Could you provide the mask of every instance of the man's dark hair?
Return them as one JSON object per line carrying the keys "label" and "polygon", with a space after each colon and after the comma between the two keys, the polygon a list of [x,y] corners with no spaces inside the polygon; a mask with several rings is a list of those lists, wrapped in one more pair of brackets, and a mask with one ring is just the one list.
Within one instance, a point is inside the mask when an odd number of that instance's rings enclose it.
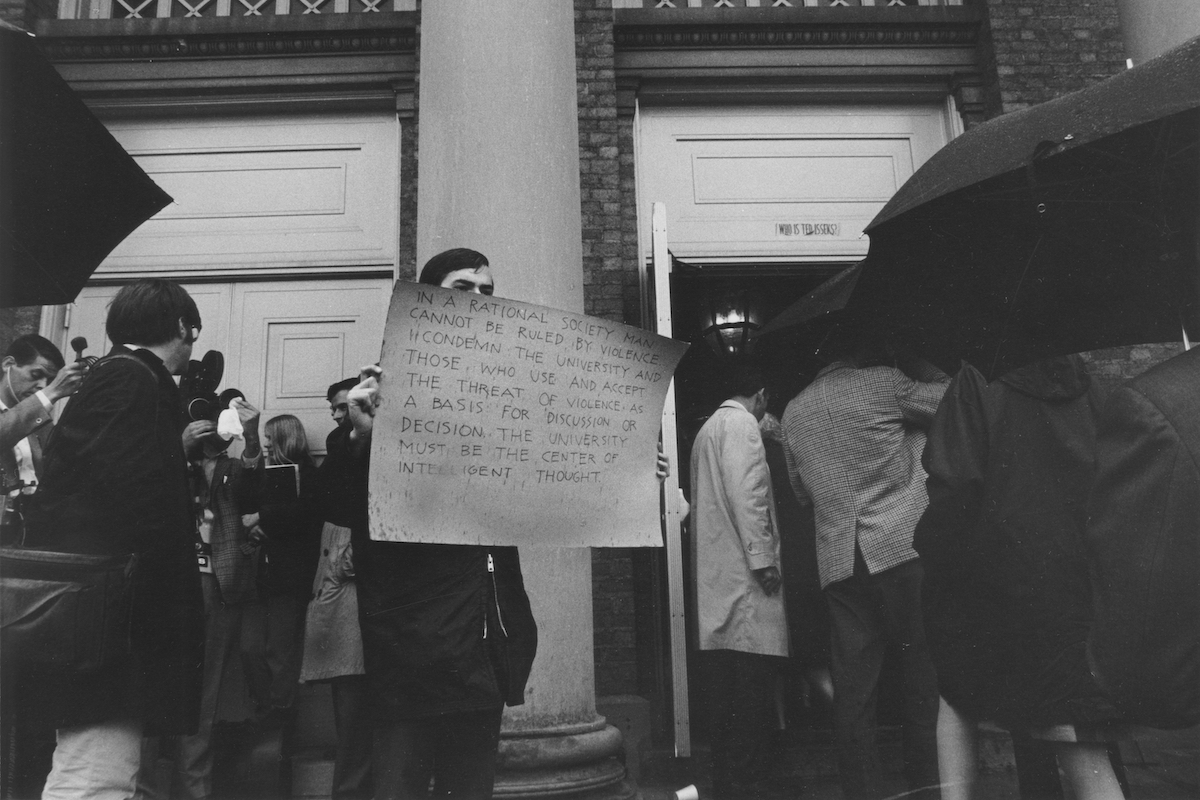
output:
{"label": "man's dark hair", "polygon": [[54,344],[47,339],[37,334],[26,334],[14,340],[5,353],[5,358],[12,357],[17,366],[24,366],[34,361],[39,357],[44,358],[58,369],[63,369],[65,362],[62,353]]}
{"label": "man's dark hair", "polygon": [[823,361],[829,363],[840,360],[852,362],[859,368],[889,364],[888,349],[883,331],[860,319],[847,319],[834,325],[821,343],[816,354]]}
{"label": "man's dark hair", "polygon": [[766,380],[763,372],[757,364],[741,364],[734,369],[729,381],[729,396],[751,397],[766,386]]}
{"label": "man's dark hair", "polygon": [[440,286],[446,275],[456,271],[465,269],[476,270],[484,266],[489,266],[489,262],[486,256],[476,251],[465,248],[455,248],[438,254],[433,257],[425,264],[420,273],[419,283]]}
{"label": "man's dark hair", "polygon": [[348,391],[356,386],[359,382],[358,378],[352,377],[337,382],[329,386],[327,390],[327,402],[331,404],[336,394],[343,391]]}
{"label": "man's dark hair", "polygon": [[188,293],[178,284],[163,279],[143,279],[122,287],[109,305],[106,326],[107,337],[115,344],[135,344],[153,346],[164,344],[179,335],[179,321],[183,321],[184,326],[199,327],[201,323],[200,315],[195,303]]}

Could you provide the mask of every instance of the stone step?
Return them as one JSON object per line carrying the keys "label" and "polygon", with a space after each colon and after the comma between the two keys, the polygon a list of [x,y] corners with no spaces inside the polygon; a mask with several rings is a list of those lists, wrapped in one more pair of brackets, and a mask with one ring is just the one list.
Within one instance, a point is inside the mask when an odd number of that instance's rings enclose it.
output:
{"label": "stone step", "polygon": [[[774,771],[781,778],[833,778],[838,775],[836,750],[831,729],[802,729],[779,731],[772,744]],[[706,772],[710,761],[710,751],[706,742],[694,743],[691,758],[677,759],[669,748],[648,748],[643,753],[641,769],[649,781],[668,784],[673,779],[682,779],[695,774],[697,769]],[[980,728],[979,766],[983,773],[996,773],[1015,769],[1010,738],[1006,731],[990,725],[985,725]],[[901,730],[897,727],[888,726],[878,729],[878,740],[883,768],[887,773],[903,774]]]}

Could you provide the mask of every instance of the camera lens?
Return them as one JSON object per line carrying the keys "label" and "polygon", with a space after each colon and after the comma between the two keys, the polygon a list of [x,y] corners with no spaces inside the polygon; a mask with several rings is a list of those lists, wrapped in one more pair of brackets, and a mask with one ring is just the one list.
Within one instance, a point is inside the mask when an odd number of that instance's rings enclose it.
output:
{"label": "camera lens", "polygon": [[207,398],[195,398],[188,402],[187,411],[188,416],[191,421],[207,420],[211,418],[212,404]]}

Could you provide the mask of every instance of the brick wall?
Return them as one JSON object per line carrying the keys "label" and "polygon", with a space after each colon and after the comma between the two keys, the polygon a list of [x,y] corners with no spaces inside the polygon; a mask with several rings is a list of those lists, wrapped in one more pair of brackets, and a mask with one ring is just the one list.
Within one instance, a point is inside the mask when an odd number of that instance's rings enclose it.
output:
{"label": "brick wall", "polygon": [[[613,34],[612,0],[575,0],[575,16],[585,313],[620,322],[631,321],[626,315],[627,289],[623,258],[622,151],[617,118]],[[600,695],[635,693],[637,673],[632,558],[629,550],[600,548],[593,550],[593,590],[596,694]],[[624,154],[632,166],[632,151]]]}
{"label": "brick wall", "polygon": [[4,353],[14,340],[23,335],[38,332],[40,317],[40,305],[27,307],[9,308],[0,309],[0,356]]}
{"label": "brick wall", "polygon": [[416,27],[414,63],[413,111],[411,118],[401,118],[401,144],[399,168],[399,248],[398,253],[399,279],[416,281],[420,269],[416,262],[417,209],[418,195],[418,150],[421,36],[421,28],[419,20]]}
{"label": "brick wall", "polygon": [[585,300],[585,313],[623,322],[620,241],[621,216],[613,32],[613,15],[611,0],[576,0],[576,51],[578,90],[580,166]]}
{"label": "brick wall", "polygon": [[990,77],[988,104],[989,116],[1030,106],[1097,82],[1124,69],[1124,50],[1120,35],[1116,0],[987,0],[987,34],[981,54]]}

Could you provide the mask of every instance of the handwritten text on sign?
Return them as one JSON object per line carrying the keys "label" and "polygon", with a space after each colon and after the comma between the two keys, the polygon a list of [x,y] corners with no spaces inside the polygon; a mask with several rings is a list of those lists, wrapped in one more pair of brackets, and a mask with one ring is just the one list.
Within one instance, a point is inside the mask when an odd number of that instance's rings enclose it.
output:
{"label": "handwritten text on sign", "polygon": [[378,540],[565,547],[588,546],[656,546],[661,544],[656,454],[664,398],[674,370],[687,346],[633,327],[535,305],[418,284],[397,283],[389,312],[382,358],[381,404],[374,426],[371,475],[371,537]]}

